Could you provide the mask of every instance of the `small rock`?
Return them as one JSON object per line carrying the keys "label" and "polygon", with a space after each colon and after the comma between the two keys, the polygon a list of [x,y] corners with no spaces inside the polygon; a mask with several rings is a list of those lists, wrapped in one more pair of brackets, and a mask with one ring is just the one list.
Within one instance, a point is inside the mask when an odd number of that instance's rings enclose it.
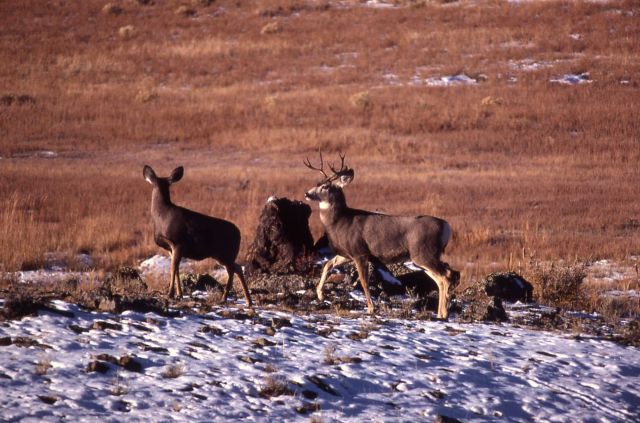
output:
{"label": "small rock", "polygon": [[129,356],[122,356],[119,360],[119,365],[125,369],[129,371],[134,372],[141,373],[143,370],[142,364],[135,360],[133,357]]}
{"label": "small rock", "polygon": [[108,372],[109,368],[109,367],[105,362],[94,360],[89,363],[85,371],[88,373],[96,372],[104,374],[104,373]]}
{"label": "small rock", "polygon": [[215,326],[207,325],[205,325],[199,329],[199,332],[204,333],[211,334],[217,336],[222,336],[223,334],[223,330]]}
{"label": "small rock", "polygon": [[307,414],[315,412],[320,410],[321,409],[320,404],[316,403],[303,403],[302,405],[295,408],[296,412],[300,414]]}
{"label": "small rock", "polygon": [[91,329],[100,330],[104,330],[108,329],[115,330],[122,330],[122,325],[117,323],[112,323],[104,321],[95,321],[91,327]]}
{"label": "small rock", "polygon": [[103,361],[116,365],[119,365],[119,362],[117,358],[109,354],[104,353],[96,356],[95,355],[96,360]]}
{"label": "small rock", "polygon": [[253,344],[260,347],[273,346],[277,344],[264,338],[257,338],[257,339],[253,341]]}
{"label": "small rock", "polygon": [[265,334],[269,336],[274,336],[276,334],[276,330],[272,327],[267,327],[265,330]]}
{"label": "small rock", "polygon": [[12,340],[11,337],[7,336],[5,337],[1,337],[0,340],[0,346],[7,346],[12,344]]}
{"label": "small rock", "polygon": [[271,326],[275,329],[279,329],[283,327],[291,327],[292,325],[290,320],[285,318],[281,318],[273,317],[271,320]]}
{"label": "small rock", "polygon": [[437,415],[435,419],[434,418],[434,423],[462,423],[460,420],[450,417],[443,415]]}
{"label": "small rock", "polygon": [[78,334],[80,334],[85,332],[89,329],[83,328],[81,326],[73,324],[69,324],[71,325],[68,325],[68,329],[69,329],[75,333]]}
{"label": "small rock", "polygon": [[58,399],[57,397],[45,395],[38,395],[38,398],[43,402],[47,404],[52,405],[56,403]]}

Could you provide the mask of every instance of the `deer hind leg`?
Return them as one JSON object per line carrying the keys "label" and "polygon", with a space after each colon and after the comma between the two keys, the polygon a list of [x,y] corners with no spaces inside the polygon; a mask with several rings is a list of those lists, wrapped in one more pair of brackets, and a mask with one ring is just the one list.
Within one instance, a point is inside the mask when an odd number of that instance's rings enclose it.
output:
{"label": "deer hind leg", "polygon": [[323,268],[320,280],[317,286],[316,291],[319,300],[323,301],[324,298],[322,290],[328,276],[329,271],[334,267],[351,261],[350,259],[342,256],[336,255],[334,258],[326,262]]}
{"label": "deer hind leg", "polygon": [[248,308],[253,306],[249,291],[248,286],[245,279],[243,271],[241,266],[237,264],[233,264],[233,268],[236,274],[237,273],[241,283],[242,288],[247,304]]}
{"label": "deer hind leg", "polygon": [[435,281],[438,287],[439,295],[437,315],[437,318],[445,320],[448,318],[448,293],[450,285],[449,269],[447,264],[439,263],[436,265],[429,265],[429,266],[418,264],[425,272],[429,277]]}
{"label": "deer hind leg", "polygon": [[224,265],[226,269],[228,274],[228,278],[224,291],[223,295],[222,300],[223,303],[227,301],[227,298],[233,284],[234,270],[234,266],[233,264],[227,265],[226,264]]}
{"label": "deer hind leg", "polygon": [[368,261],[365,259],[359,258],[354,260],[355,262],[359,277],[365,296],[367,304],[369,314],[374,314],[374,307],[373,302],[370,295],[368,283]]}

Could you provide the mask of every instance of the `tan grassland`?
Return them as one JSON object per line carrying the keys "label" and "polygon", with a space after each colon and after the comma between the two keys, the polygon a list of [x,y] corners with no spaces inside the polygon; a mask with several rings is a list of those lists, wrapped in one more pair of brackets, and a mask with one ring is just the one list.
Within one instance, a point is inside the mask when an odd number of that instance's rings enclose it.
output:
{"label": "tan grassland", "polygon": [[[161,176],[184,164],[186,177],[173,188],[173,200],[190,208],[234,221],[243,232],[243,252],[252,239],[262,205],[270,195],[301,199],[318,178],[301,164],[305,156],[314,159],[319,147],[329,159],[342,150],[357,176],[345,192],[351,206],[397,214],[433,214],[447,219],[456,230],[446,260],[459,269],[466,284],[494,269],[518,268],[533,260],[573,263],[605,258],[627,263],[640,254],[640,4],[633,0],[589,1],[398,1],[394,8],[371,8],[360,2],[287,0],[198,2],[162,0],[152,2],[77,0],[61,1],[23,0],[0,3],[0,271],[40,267],[45,252],[90,253],[102,271],[133,264],[159,250],[153,243],[149,213],[150,187],[142,178],[142,165],[151,164]],[[480,81],[472,86],[432,87],[425,79],[463,73]],[[573,86],[550,82],[554,77],[587,72],[592,82]],[[315,208],[311,221],[314,236],[322,234]]]}

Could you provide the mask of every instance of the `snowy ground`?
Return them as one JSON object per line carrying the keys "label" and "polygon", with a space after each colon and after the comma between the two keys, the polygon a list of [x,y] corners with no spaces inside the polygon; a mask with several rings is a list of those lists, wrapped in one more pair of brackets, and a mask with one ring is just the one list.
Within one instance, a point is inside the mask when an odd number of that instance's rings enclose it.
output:
{"label": "snowy ground", "polygon": [[[41,312],[38,316],[0,323],[0,421],[170,421],[309,421],[311,416],[323,421],[432,421],[437,413],[467,421],[637,421],[640,414],[640,350],[593,338],[577,338],[569,334],[533,331],[506,325],[465,324],[318,314],[298,315],[258,308],[253,315],[230,306],[205,314],[191,313],[170,317],[132,312],[115,315],[87,311],[57,300],[52,305],[68,313]],[[128,370],[114,363],[128,355],[141,365],[140,371]],[[92,361],[104,362],[101,371],[86,372]],[[283,395],[269,397],[265,388],[284,391]]]}

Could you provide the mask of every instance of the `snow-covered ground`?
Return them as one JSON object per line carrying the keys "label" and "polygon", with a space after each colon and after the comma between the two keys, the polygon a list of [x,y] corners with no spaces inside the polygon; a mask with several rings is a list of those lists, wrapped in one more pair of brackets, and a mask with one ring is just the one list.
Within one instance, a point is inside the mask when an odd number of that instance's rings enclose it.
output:
{"label": "snow-covered ground", "polygon": [[[171,317],[129,311],[119,315],[84,311],[76,306],[56,300],[52,305],[69,313],[42,312],[38,315],[0,324],[0,421],[8,421],[280,421],[309,421],[311,415],[321,421],[432,421],[437,413],[467,421],[637,421],[640,414],[640,350],[606,341],[560,333],[533,331],[506,325],[465,324],[317,314],[299,315],[258,308],[254,314],[238,311],[238,305],[203,314],[192,313]],[[101,371],[86,372],[92,361],[117,361],[128,355],[141,365],[140,372],[127,370],[116,364],[105,364]],[[262,389],[279,387],[290,394],[271,397]]]}

